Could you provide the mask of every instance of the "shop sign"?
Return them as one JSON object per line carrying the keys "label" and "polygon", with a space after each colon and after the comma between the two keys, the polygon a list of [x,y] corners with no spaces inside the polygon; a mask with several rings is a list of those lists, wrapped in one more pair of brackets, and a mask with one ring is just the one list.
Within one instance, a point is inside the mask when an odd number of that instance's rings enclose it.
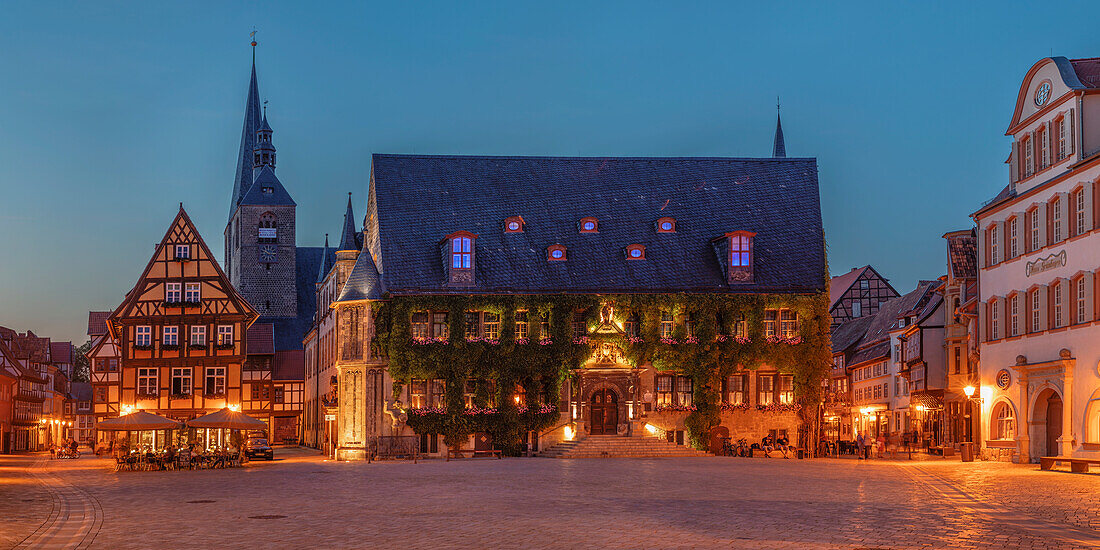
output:
{"label": "shop sign", "polygon": [[336,419],[336,415],[334,414],[325,414],[325,421],[335,421]]}
{"label": "shop sign", "polygon": [[1025,263],[1025,275],[1028,277],[1067,265],[1067,255],[1064,250],[1058,253],[1049,255],[1045,258],[1040,258],[1032,262]]}

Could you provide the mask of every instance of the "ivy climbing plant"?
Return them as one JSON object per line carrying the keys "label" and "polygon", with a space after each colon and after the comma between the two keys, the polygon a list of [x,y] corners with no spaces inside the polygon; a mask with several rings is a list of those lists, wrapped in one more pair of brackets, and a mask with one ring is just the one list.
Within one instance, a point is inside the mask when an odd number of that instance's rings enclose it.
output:
{"label": "ivy climbing plant", "polygon": [[[417,433],[440,433],[448,446],[461,445],[472,432],[487,431],[497,446],[510,453],[518,452],[524,431],[549,428],[559,419],[554,403],[540,403],[543,394],[556,401],[563,380],[585,364],[597,346],[608,341],[617,345],[633,367],[651,364],[659,371],[674,371],[693,378],[695,410],[685,419],[691,441],[695,447],[705,448],[711,429],[720,423],[722,379],[739,369],[754,370],[765,364],[792,375],[801,424],[813,424],[830,360],[828,301],[827,295],[741,294],[673,294],[546,295],[530,296],[429,296],[395,297],[375,308],[375,351],[388,357],[395,399],[401,396],[403,385],[414,379],[445,379],[445,407],[430,411],[418,410],[409,415],[409,426]],[[447,312],[448,338],[417,341],[410,337],[413,312]],[[799,337],[795,339],[764,338],[764,311],[770,309],[788,309],[798,313]],[[500,340],[466,340],[466,311],[494,312],[500,316]],[[629,316],[638,325],[634,335],[592,332],[599,321],[600,305],[613,302],[619,327]],[[516,341],[515,312],[528,311],[528,338]],[[661,335],[662,314],[671,314],[677,321],[671,334]],[[581,311],[588,336],[575,338],[572,325]],[[478,380],[471,409],[466,407],[465,381]],[[524,387],[527,403],[516,403],[512,397],[517,386]],[[745,337],[736,338],[735,323],[744,321]],[[693,335],[689,335],[684,320],[692,319]],[[543,315],[550,319],[544,335]],[[493,401],[499,406],[486,412]]]}

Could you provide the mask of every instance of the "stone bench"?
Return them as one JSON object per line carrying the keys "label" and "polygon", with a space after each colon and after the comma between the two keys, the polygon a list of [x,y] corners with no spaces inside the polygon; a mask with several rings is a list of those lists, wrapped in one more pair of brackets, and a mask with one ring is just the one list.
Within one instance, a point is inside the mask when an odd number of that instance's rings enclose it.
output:
{"label": "stone bench", "polygon": [[446,462],[454,458],[462,458],[468,455],[472,458],[491,458],[502,459],[502,451],[498,450],[484,450],[462,449],[448,449],[447,453]]}
{"label": "stone bench", "polygon": [[1089,473],[1089,465],[1100,465],[1100,459],[1091,459],[1064,457],[1058,456],[1056,457],[1040,457],[1040,464],[1041,470],[1052,470],[1057,463],[1069,463],[1071,472],[1078,473]]}

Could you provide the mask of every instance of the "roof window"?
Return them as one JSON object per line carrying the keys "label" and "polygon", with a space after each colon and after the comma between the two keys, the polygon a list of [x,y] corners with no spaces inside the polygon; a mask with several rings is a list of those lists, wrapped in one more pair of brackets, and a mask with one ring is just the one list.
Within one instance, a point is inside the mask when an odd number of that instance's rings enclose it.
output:
{"label": "roof window", "polygon": [[593,217],[583,217],[579,222],[579,233],[598,233],[598,222],[597,218]]}
{"label": "roof window", "polygon": [[520,233],[524,231],[524,219],[520,216],[512,216],[505,219],[504,224],[504,233]]}
{"label": "roof window", "polygon": [[547,261],[565,261],[567,258],[566,247],[558,244],[548,246],[547,251]]}
{"label": "roof window", "polygon": [[645,260],[645,246],[641,244],[631,244],[626,247],[626,258],[629,260]]}
{"label": "roof window", "polygon": [[668,217],[662,217],[657,220],[656,224],[657,232],[660,233],[672,233],[676,232],[676,223],[675,219]]}

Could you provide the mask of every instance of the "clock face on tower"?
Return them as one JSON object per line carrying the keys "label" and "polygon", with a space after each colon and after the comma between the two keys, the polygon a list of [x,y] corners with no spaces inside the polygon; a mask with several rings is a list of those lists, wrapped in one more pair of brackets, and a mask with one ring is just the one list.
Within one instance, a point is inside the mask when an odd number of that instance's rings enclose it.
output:
{"label": "clock face on tower", "polygon": [[272,262],[276,261],[276,257],[277,247],[274,245],[263,245],[260,249],[260,257],[261,261],[266,262]]}

